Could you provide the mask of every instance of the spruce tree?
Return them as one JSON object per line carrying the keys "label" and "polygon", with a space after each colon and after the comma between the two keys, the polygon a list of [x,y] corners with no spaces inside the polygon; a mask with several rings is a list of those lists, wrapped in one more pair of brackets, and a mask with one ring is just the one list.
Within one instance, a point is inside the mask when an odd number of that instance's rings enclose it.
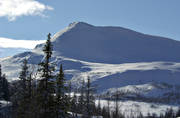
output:
{"label": "spruce tree", "polygon": [[33,93],[33,81],[32,74],[31,72],[27,78],[27,95],[29,99],[32,99]]}
{"label": "spruce tree", "polygon": [[30,73],[27,78],[27,84],[26,89],[27,87],[26,91],[27,89],[26,94],[26,101],[28,104],[27,103],[26,115],[27,117],[25,118],[30,118],[34,117],[34,110],[36,107],[35,103],[34,105],[35,100],[34,93],[33,95],[34,89],[33,80],[32,73]]}
{"label": "spruce tree", "polygon": [[4,73],[3,75],[2,73],[1,64],[0,66],[0,99],[2,99],[8,101],[10,100],[9,89],[9,84]]}
{"label": "spruce tree", "polygon": [[70,102],[67,95],[66,96],[67,88],[65,85],[65,81],[63,69],[62,64],[61,64],[59,72],[56,79],[56,118],[66,118],[68,117],[69,103]]}
{"label": "spruce tree", "polygon": [[2,77],[2,91],[3,93],[2,98],[7,101],[11,100],[10,99],[9,86],[9,84],[6,78],[5,73]]}
{"label": "spruce tree", "polygon": [[0,65],[0,77],[2,77],[2,73],[1,64]]}
{"label": "spruce tree", "polygon": [[68,89],[67,87],[68,91],[68,95],[70,96],[67,97],[71,98],[72,86],[71,81],[69,81],[68,84]]}
{"label": "spruce tree", "polygon": [[27,87],[26,89],[27,85],[26,86],[27,82],[27,78],[29,73],[28,69],[27,60],[26,58],[23,62],[22,68],[19,76],[21,89],[22,95],[22,97],[25,97],[26,95],[26,93],[27,89],[26,91]]}
{"label": "spruce tree", "polygon": [[28,67],[27,63],[28,63],[26,59],[23,62],[21,71],[19,75],[19,85],[17,89],[18,89],[17,92],[17,96],[16,100],[17,99],[16,101],[18,101],[17,105],[15,109],[17,109],[17,116],[18,118],[22,118],[27,117],[27,113],[29,112],[28,109],[29,105],[27,103],[31,102],[29,100],[28,91],[27,84],[27,80],[29,73]]}
{"label": "spruce tree", "polygon": [[74,92],[71,102],[71,110],[73,117],[76,117],[78,112],[78,107],[77,106],[78,102],[77,101],[77,97],[76,92]]}
{"label": "spruce tree", "polygon": [[83,80],[81,84],[80,93],[80,95],[78,101],[78,108],[81,114],[84,114],[85,110],[85,90],[86,84],[85,86],[85,81]]}
{"label": "spruce tree", "polygon": [[120,117],[119,108],[119,91],[116,91],[115,96],[115,111],[113,113],[113,118],[119,118]]}
{"label": "spruce tree", "polygon": [[102,118],[110,118],[112,117],[108,116],[108,109],[104,106],[101,111],[102,111],[102,115],[100,115],[104,117]]}
{"label": "spruce tree", "polygon": [[180,117],[180,107],[179,107],[177,112],[176,113],[176,117]]}
{"label": "spruce tree", "polygon": [[97,114],[97,115],[101,115],[101,111],[102,113],[101,108],[101,103],[100,96],[98,96],[98,105],[96,109],[98,110],[96,110]]}
{"label": "spruce tree", "polygon": [[53,75],[54,67],[50,62],[50,61],[52,54],[52,45],[50,39],[51,39],[51,35],[49,32],[48,37],[48,38],[44,46],[43,53],[44,51],[44,61],[39,64],[40,66],[39,71],[41,75],[41,77],[39,83],[38,88],[37,90],[39,95],[37,96],[39,112],[39,118],[47,118],[54,117],[54,83],[53,79],[54,77]]}
{"label": "spruce tree", "polygon": [[0,66],[0,99],[4,99],[2,98],[3,92],[3,82],[2,73],[1,64]]}
{"label": "spruce tree", "polygon": [[94,114],[93,110],[95,109],[95,105],[94,98],[93,94],[95,90],[96,89],[92,87],[94,86],[91,86],[90,78],[88,76],[88,78],[85,91],[86,91],[86,92],[85,96],[86,94],[85,99],[85,104],[86,114],[85,112],[84,117],[89,118]]}
{"label": "spruce tree", "polygon": [[110,94],[111,93],[107,92],[107,97],[106,95],[107,99],[107,110],[108,116],[106,117],[110,117]]}
{"label": "spruce tree", "polygon": [[[8,102],[10,101],[9,84],[6,78],[5,74],[4,74],[2,75],[1,76],[1,95],[3,96],[1,96],[3,100],[4,100],[8,103],[7,104],[10,104]],[[1,110],[2,115],[1,113],[0,117],[5,118],[11,117],[10,116],[10,108],[9,110],[10,106],[8,105],[6,110],[3,114]]]}

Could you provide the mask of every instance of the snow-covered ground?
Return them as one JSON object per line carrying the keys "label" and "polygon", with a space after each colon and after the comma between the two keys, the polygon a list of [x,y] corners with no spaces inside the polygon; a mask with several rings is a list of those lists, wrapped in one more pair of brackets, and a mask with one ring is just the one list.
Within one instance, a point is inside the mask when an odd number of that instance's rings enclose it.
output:
{"label": "snow-covered ground", "polygon": [[[57,70],[62,63],[65,71],[65,75],[66,79],[70,80],[74,86],[79,86],[84,78],[85,81],[89,77],[93,85],[95,85],[99,93],[106,93],[107,90],[112,94],[118,90],[125,93],[129,96],[136,95],[148,98],[170,98],[175,104],[179,104],[177,100],[180,100],[178,91],[180,87],[180,53],[176,50],[180,50],[180,42],[171,39],[144,34],[120,27],[99,27],[80,22],[76,22],[71,24],[63,30],[57,33],[52,37],[53,51],[52,63],[56,63],[56,68]],[[30,66],[35,70],[37,69],[37,64],[43,60],[42,49],[44,44],[39,44],[33,51],[25,52],[9,57],[0,59],[0,63],[2,66],[2,70],[6,75],[9,81],[18,79],[18,77],[21,67],[22,62],[26,57]],[[147,110],[151,111],[151,103],[138,102],[141,104],[143,111],[143,106],[146,106]],[[128,104],[131,106],[137,102],[127,101],[129,102],[123,102],[124,106],[123,109],[126,108]],[[158,106],[159,110],[164,110],[168,107],[159,104]]]}
{"label": "snow-covered ground", "polygon": [[12,104],[8,101],[0,100],[1,109],[3,107],[5,107],[10,105]]}
{"label": "snow-covered ground", "polygon": [[[127,100],[129,101],[119,101],[118,104],[120,112],[127,116],[131,116],[132,114],[135,115],[135,116],[140,114],[141,113],[145,116],[149,115],[148,114],[148,113],[152,114],[154,113],[158,115],[163,114],[168,110],[166,109],[171,109],[171,108],[175,111],[177,111],[179,107],[174,105],[167,105],[155,103],[151,103],[141,102],[133,101]],[[116,106],[114,101],[110,101],[109,107],[110,105],[110,110],[113,111],[115,110],[115,106]],[[102,107],[107,107],[108,105],[107,100],[100,100],[101,106]],[[96,100],[96,105],[98,105],[99,100]]]}
{"label": "snow-covered ground", "polygon": [[[68,58],[57,56],[53,58],[52,62],[57,64],[57,68],[62,63],[65,70],[65,75],[68,80],[71,79],[73,85],[80,85],[83,79],[90,78],[93,84],[97,85],[98,92],[104,92],[108,90],[109,92],[118,91],[116,90],[132,93],[144,94],[146,96],[160,96],[168,92],[172,91],[176,91],[179,87],[180,83],[179,79],[180,75],[180,63],[174,62],[151,62],[131,63],[117,64],[113,64],[95,63],[82,61]],[[32,68],[36,68],[37,66],[36,64],[41,61],[43,56],[36,53],[30,52],[26,52],[12,57],[8,57],[0,60],[2,67],[3,72],[7,75],[7,78],[11,81],[17,79],[20,71],[23,59],[27,58]]]}
{"label": "snow-covered ground", "polygon": [[3,113],[7,112],[9,109],[9,108],[12,104],[12,103],[8,101],[0,100],[0,114]]}

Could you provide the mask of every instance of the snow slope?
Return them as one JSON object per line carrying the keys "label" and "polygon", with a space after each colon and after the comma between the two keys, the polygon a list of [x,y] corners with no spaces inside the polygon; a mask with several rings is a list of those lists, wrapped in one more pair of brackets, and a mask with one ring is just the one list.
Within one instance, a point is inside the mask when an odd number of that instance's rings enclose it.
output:
{"label": "snow slope", "polygon": [[[140,33],[127,29],[119,27],[110,27],[94,26],[86,23],[80,22],[76,22],[71,24],[63,30],[57,33],[52,37],[52,41],[54,50],[52,59],[51,61],[57,63],[57,69],[62,62],[65,72],[66,78],[72,81],[74,85],[78,86],[82,80],[87,78],[89,76],[94,85],[97,85],[98,92],[102,92],[109,91],[113,92],[117,88],[121,90],[126,91],[133,93],[143,94],[145,96],[151,95],[156,97],[161,96],[161,97],[170,93],[174,92],[174,88],[178,87],[180,84],[179,78],[180,76],[180,53],[176,50],[180,50],[180,42],[171,39],[160,37],[148,35]],[[2,64],[2,70],[7,76],[10,81],[17,79],[21,66],[23,59],[28,59],[29,64],[36,68],[38,63],[43,59],[42,50],[44,44],[39,44],[32,52],[28,52],[20,53],[11,57],[4,58],[0,59],[0,63]],[[159,93],[164,92],[161,94]]]}
{"label": "snow slope", "polygon": [[[172,105],[168,105],[153,103],[139,102],[133,101],[127,100],[129,101],[119,101],[118,104],[120,112],[127,116],[128,117],[137,116],[141,113],[145,116],[147,116],[149,114],[155,114],[159,116],[160,114],[164,114],[167,110],[167,109],[171,109],[171,108],[175,111],[179,110],[178,109],[178,106]],[[115,109],[115,102],[111,101],[110,102],[110,110],[114,111]],[[100,100],[101,106],[102,107],[107,107],[107,103],[108,104],[106,100]],[[99,102],[97,99],[96,103],[98,106],[98,102]]]}
{"label": "snow slope", "polygon": [[[94,26],[86,23],[80,22],[76,22],[71,24],[63,30],[55,34],[52,40],[54,44],[54,49],[57,55],[65,56],[66,57],[85,61],[99,63],[104,63],[117,64],[131,62],[142,62],[163,61],[167,61],[180,62],[180,53],[176,50],[180,50],[180,42],[171,39],[160,37],[143,34],[138,32],[120,27],[100,26]],[[38,45],[35,49],[41,49],[44,45]]]}
{"label": "snow slope", "polygon": [[[89,77],[90,77],[93,84],[97,85],[99,92],[103,92],[110,89],[113,93],[113,91],[114,90],[110,88],[116,88],[125,87],[124,90],[133,92],[134,93],[143,93],[148,90],[154,90],[154,88],[169,90],[169,86],[167,86],[159,87],[159,83],[176,86],[180,85],[179,77],[180,75],[180,63],[172,62],[148,62],[134,63],[114,64],[94,63],[77,60],[61,57],[56,56],[55,58],[54,56],[52,62],[57,63],[57,69],[60,64],[63,64],[64,66],[66,78],[71,80],[73,84],[78,86],[82,81],[84,78],[85,80]],[[9,80],[14,79],[12,80],[17,79],[19,72],[21,68],[20,66],[23,60],[23,59],[27,58],[32,66],[36,66],[41,60],[44,56],[34,53],[30,52],[26,52],[15,56],[6,58],[0,60],[3,68],[2,70],[8,75]],[[137,89],[134,88],[140,88],[136,91],[133,91]],[[155,83],[158,85],[153,85],[153,83]]]}
{"label": "snow slope", "polygon": [[21,53],[29,50],[30,49],[20,48],[4,48],[0,47],[0,58],[3,58],[8,56],[12,56],[18,53]]}

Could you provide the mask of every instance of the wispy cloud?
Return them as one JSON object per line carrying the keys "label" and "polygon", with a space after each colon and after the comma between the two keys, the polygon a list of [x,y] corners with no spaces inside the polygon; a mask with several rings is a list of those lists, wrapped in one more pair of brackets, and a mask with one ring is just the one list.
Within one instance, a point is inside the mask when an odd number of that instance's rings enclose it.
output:
{"label": "wispy cloud", "polygon": [[36,0],[0,0],[0,17],[6,17],[11,21],[15,20],[16,18],[20,16],[24,16],[35,15],[44,16],[43,11],[48,10],[53,10],[53,8],[47,5],[43,5],[45,4],[39,2]]}
{"label": "wispy cloud", "polygon": [[17,40],[6,38],[0,37],[0,47],[5,48],[19,48],[32,49],[38,44],[44,43],[46,41],[44,40]]}

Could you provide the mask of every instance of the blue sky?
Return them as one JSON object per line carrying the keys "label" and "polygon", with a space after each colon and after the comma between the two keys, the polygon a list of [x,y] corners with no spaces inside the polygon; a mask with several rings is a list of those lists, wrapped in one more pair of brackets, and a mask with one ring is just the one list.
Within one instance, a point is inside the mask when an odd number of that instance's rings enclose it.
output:
{"label": "blue sky", "polygon": [[[16,3],[12,0],[0,0],[0,44],[3,37],[4,40],[5,38],[14,40],[24,40],[24,44],[26,40],[45,40],[46,36],[49,32],[53,34],[67,26],[70,23],[76,21],[81,21],[86,22],[90,24],[102,26],[119,26],[132,29],[141,32],[148,34],[157,35],[171,38],[176,40],[180,40],[180,6],[180,0],[117,0],[56,0],[15,0],[18,2]],[[14,6],[6,2],[8,1],[13,3],[11,4],[16,4]],[[18,6],[20,2],[23,6]]]}

